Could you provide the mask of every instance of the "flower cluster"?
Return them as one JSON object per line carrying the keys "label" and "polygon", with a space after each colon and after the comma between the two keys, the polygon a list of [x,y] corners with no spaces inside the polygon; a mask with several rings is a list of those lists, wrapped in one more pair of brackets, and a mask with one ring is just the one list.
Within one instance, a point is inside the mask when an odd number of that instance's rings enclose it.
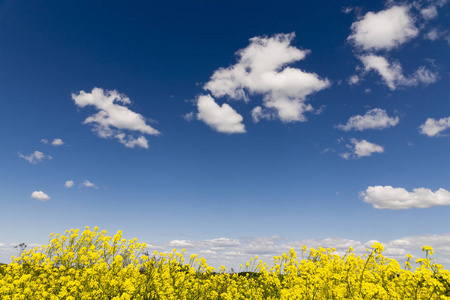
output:
{"label": "flower cluster", "polygon": [[23,252],[21,256],[13,259],[12,263],[0,267],[0,299],[64,299],[68,300],[83,299],[157,299],[164,300],[187,299],[221,299],[225,300],[244,299],[436,299],[450,299],[450,272],[434,262],[431,256],[434,250],[429,246],[423,246],[427,258],[417,259],[415,268],[411,265],[412,258],[409,254],[403,267],[395,260],[382,256],[383,246],[376,242],[364,257],[356,256],[351,248],[343,256],[337,255],[335,249],[301,249],[301,258],[293,249],[288,253],[274,257],[274,265],[269,265],[256,258],[250,260],[240,273],[228,274],[223,266],[217,270],[208,265],[205,259],[192,255],[189,262],[184,261],[184,252],[159,253],[155,251],[152,255],[146,252],[146,243],[138,243],[137,239],[125,240],[120,231],[113,237],[95,227],[92,231],[87,227],[81,234],[76,230],[66,231],[65,235],[51,234],[49,245]]}

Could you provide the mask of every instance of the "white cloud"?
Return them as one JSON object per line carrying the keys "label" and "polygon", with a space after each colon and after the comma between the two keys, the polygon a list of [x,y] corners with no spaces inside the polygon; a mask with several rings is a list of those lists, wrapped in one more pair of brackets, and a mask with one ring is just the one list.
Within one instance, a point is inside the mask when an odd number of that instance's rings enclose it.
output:
{"label": "white cloud", "polygon": [[350,152],[344,152],[346,153],[341,153],[338,155],[347,160],[351,157],[352,153]]}
{"label": "white cloud", "polygon": [[194,243],[190,241],[180,240],[174,240],[170,242],[169,245],[173,247],[191,248],[194,247]]}
{"label": "white cloud", "polygon": [[309,73],[296,68],[287,67],[286,65],[299,61],[305,58],[309,50],[300,50],[290,45],[296,34],[290,34],[278,34],[271,37],[255,37],[251,39],[248,47],[237,52],[239,58],[237,63],[227,68],[220,68],[214,72],[209,82],[204,85],[204,89],[210,91],[214,97],[220,97],[227,96],[231,99],[249,101],[249,95],[259,94],[263,96],[263,107],[275,110],[280,120],[286,122],[305,121],[304,112],[313,110],[311,106],[304,103],[307,96],[330,86],[330,82],[326,79],[320,79],[316,73]]}
{"label": "white cloud", "polygon": [[221,106],[218,105],[210,95],[200,95],[197,100],[197,104],[198,110],[197,119],[204,122],[216,131],[230,134],[235,133],[245,133],[245,127],[243,123],[243,117],[235,111],[232,107],[225,103]]}
{"label": "white cloud", "polygon": [[88,180],[84,180],[82,184],[82,186],[96,188],[94,189],[98,189],[98,187],[93,183]]}
{"label": "white cloud", "polygon": [[448,118],[442,118],[438,120],[432,118],[428,118],[425,123],[420,126],[420,133],[426,135],[430,137],[440,136],[440,133],[445,130],[449,128],[450,128],[450,117],[446,117]]}
{"label": "white cloud", "polygon": [[33,198],[40,201],[46,201],[50,199],[50,197],[42,191],[35,191],[31,194],[31,198]]}
{"label": "white cloud", "polygon": [[187,121],[190,122],[195,119],[195,113],[193,112],[189,112],[191,113],[188,113],[184,115],[183,114],[183,118]]}
{"label": "white cloud", "polygon": [[[111,91],[105,91],[100,88],[95,88],[89,93],[81,91],[77,94],[72,94],[72,98],[77,106],[82,108],[88,106],[94,106],[99,112],[86,118],[83,124],[93,124],[93,129],[101,138],[115,138],[127,147],[133,148],[137,146],[144,148],[148,148],[148,142],[146,138],[143,134],[156,135],[160,134],[160,132],[147,124],[145,118],[141,115],[132,111],[126,106],[131,104],[130,98],[120,93],[115,90]],[[127,132],[137,132],[141,135],[138,138]]]}
{"label": "white cloud", "polygon": [[429,40],[434,41],[438,40],[442,35],[442,33],[435,28],[433,28],[424,35],[424,38]]}
{"label": "white cloud", "polygon": [[342,7],[341,11],[345,14],[348,14],[353,11],[354,8],[351,6],[347,7]]}
{"label": "white cloud", "polygon": [[359,83],[360,79],[358,75],[355,75],[351,76],[348,80],[348,84],[350,85],[354,85]]}
{"label": "white cloud", "polygon": [[422,16],[425,20],[430,20],[437,17],[438,16],[438,12],[436,8],[436,6],[431,6],[424,8],[420,10],[420,12]]}
{"label": "white cloud", "polygon": [[450,46],[450,35],[448,35],[445,37],[444,38]]}
{"label": "white cloud", "polygon": [[[336,248],[336,254],[343,255],[351,246],[354,250],[355,255],[362,256],[367,253],[366,249],[371,247],[376,240],[355,240],[350,238],[334,237],[319,239],[308,239],[292,240],[279,236],[267,236],[263,237],[218,238],[193,241],[189,240],[176,240],[166,243],[147,243],[147,249],[152,253],[155,249],[159,252],[171,252],[174,247],[179,251],[186,247],[185,258],[189,258],[190,254],[198,254],[206,259],[209,265],[217,268],[223,265],[230,271],[231,267],[238,273],[240,264],[244,264],[257,255],[262,261],[272,265],[274,256],[279,256],[283,253],[288,253],[290,249],[294,249],[298,256],[298,260],[302,259],[301,249],[304,244],[308,249],[321,247],[326,248]],[[406,254],[411,254],[416,257],[421,257],[425,255],[421,250],[423,245],[430,245],[434,250],[437,263],[450,262],[450,233],[443,234],[410,236],[401,236],[392,240],[380,241],[384,248],[387,257],[397,259],[401,264],[405,259]],[[16,254],[15,244],[6,243],[0,243],[0,262],[8,262],[11,256]],[[41,245],[28,244],[28,248]]]}
{"label": "white cloud", "polygon": [[324,113],[324,112],[327,107],[326,105],[322,105],[317,109],[315,109],[313,113],[316,115],[320,115],[320,114]]}
{"label": "white cloud", "polygon": [[413,189],[413,192],[409,192],[403,188],[394,188],[391,186],[369,186],[365,192],[361,192],[360,194],[364,201],[372,204],[374,208],[381,209],[399,209],[422,208],[426,208],[435,206],[450,205],[450,192],[441,188],[435,192],[433,192],[429,189],[425,188],[419,188]]}
{"label": "white cloud", "polygon": [[19,157],[20,157],[28,161],[33,164],[35,164],[44,160],[45,159],[52,159],[52,156],[48,155],[46,155],[43,153],[39,151],[34,151],[34,152],[27,156],[20,153],[18,153]]}
{"label": "white cloud", "polygon": [[382,146],[371,143],[365,140],[361,140],[359,141],[353,138],[351,141],[354,145],[354,152],[358,157],[369,156],[370,156],[374,153],[382,153],[384,152],[384,148]]}
{"label": "white cloud", "polygon": [[416,71],[413,75],[409,80],[410,84],[406,84],[409,85],[416,85],[420,83],[426,84],[430,84],[436,82],[437,78],[437,74],[432,72],[425,67],[421,65]]}
{"label": "white cloud", "polygon": [[74,185],[74,181],[70,180],[69,180],[67,181],[66,181],[64,186],[67,188],[69,188],[73,186]]}
{"label": "white cloud", "polygon": [[400,64],[398,63],[389,64],[389,63],[385,58],[381,56],[371,55],[361,56],[360,58],[364,65],[366,71],[374,70],[377,71],[391,90],[395,90],[396,86],[396,82],[403,79],[404,77],[402,73],[402,69]]}
{"label": "white cloud", "polygon": [[369,12],[360,20],[351,25],[352,34],[347,38],[354,43],[354,45],[363,49],[364,50],[390,50],[395,48],[417,36],[419,31],[414,24],[414,19],[409,14],[409,7],[405,6],[393,6],[377,13]]}
{"label": "white cloud", "polygon": [[262,107],[258,106],[254,108],[251,113],[253,121],[256,123],[263,119],[269,120],[274,118],[275,117],[273,112],[271,110],[267,109],[263,109]]}
{"label": "white cloud", "polygon": [[128,136],[124,133],[117,133],[116,136],[120,143],[124,144],[125,146],[129,148],[133,148],[136,146],[147,149],[149,147],[147,139],[143,136],[140,136],[137,138],[132,137]]}
{"label": "white cloud", "polygon": [[[387,85],[389,89],[394,90],[399,87],[405,87],[416,86],[420,84],[427,85],[436,82],[438,78],[438,74],[430,70],[424,66],[420,66],[417,70],[408,75],[403,74],[402,65],[397,61],[391,61],[386,55],[386,53],[410,41],[419,34],[419,30],[415,25],[419,10],[425,19],[430,19],[437,16],[437,8],[444,5],[447,1],[427,1],[427,7],[423,7],[422,1],[415,1],[409,5],[405,4],[399,4],[395,5],[395,1],[387,1],[388,8],[377,13],[369,12],[351,25],[351,33],[348,39],[357,49],[357,57],[360,59],[364,66],[361,73],[350,78],[349,84],[357,84],[369,71],[375,71],[381,76],[383,83]],[[425,39],[435,40],[443,36],[443,33],[434,29],[423,35]],[[423,19],[418,21],[420,30],[426,30],[426,23]],[[375,54],[375,52],[381,50],[386,51],[384,55]]]}
{"label": "white cloud", "polygon": [[397,62],[389,63],[385,57],[375,55],[372,54],[368,55],[360,56],[359,59],[363,62],[364,66],[366,72],[373,70],[377,72],[382,78],[384,82],[391,90],[395,90],[399,86],[417,86],[419,83],[426,84],[424,85],[434,83],[437,79],[437,74],[432,72],[423,66],[419,67],[411,76],[407,77],[403,76],[403,71],[401,65]]}
{"label": "white cloud", "polygon": [[[168,243],[148,246],[148,249],[169,252],[175,247],[179,252],[183,248],[187,248],[187,257],[191,254],[198,254],[207,259],[209,265],[217,267],[224,264],[228,269],[233,268],[239,272],[239,265],[243,264],[251,258],[257,255],[262,260],[270,265],[273,261],[273,257],[289,252],[290,249],[294,249],[301,261],[301,249],[303,245],[307,245],[308,249],[321,247],[326,248],[335,248],[337,254],[342,255],[352,246],[355,254],[361,256],[367,253],[366,249],[371,247],[378,240],[372,240],[362,241],[339,237],[333,237],[321,239],[313,239],[291,240],[278,236],[268,236],[264,237],[242,237],[238,239],[224,238],[194,241],[188,240],[174,240]],[[385,253],[387,257],[394,258],[401,262],[405,260],[406,254],[411,254],[423,257],[424,253],[420,251],[423,245],[429,245],[433,247],[437,256],[440,261],[450,258],[450,233],[436,235],[428,235],[401,237],[391,240],[381,242],[385,249]],[[221,246],[217,247],[217,241],[221,241]]]}
{"label": "white cloud", "polygon": [[336,150],[332,148],[324,148],[326,149],[322,150],[320,154],[325,154],[329,152],[335,152]]}
{"label": "white cloud", "polygon": [[224,238],[215,238],[217,239],[212,239],[196,241],[184,240],[174,240],[169,242],[168,246],[174,247],[191,248],[208,248],[215,251],[222,250],[226,248],[228,249],[231,248],[238,247],[242,244],[236,239]]}
{"label": "white cloud", "polygon": [[52,143],[53,146],[59,146],[64,144],[64,143],[61,139],[57,138],[59,139],[54,139]]}
{"label": "white cloud", "polygon": [[369,142],[365,140],[358,140],[354,138],[350,140],[353,145],[351,145],[347,144],[346,146],[351,152],[340,153],[339,155],[345,159],[354,158],[358,158],[363,157],[370,156],[374,153],[382,153],[384,152],[384,148],[382,146],[375,144]]}
{"label": "white cloud", "polygon": [[[54,139],[52,143],[50,144],[54,146],[59,146],[64,144],[64,143],[61,139],[57,138],[58,139]],[[50,142],[46,139],[41,139],[41,142],[45,144],[47,144]]]}
{"label": "white cloud", "polygon": [[352,116],[345,125],[337,125],[336,127],[340,129],[345,131],[356,130],[362,131],[368,129],[383,129],[397,125],[399,121],[399,117],[389,117],[385,110],[379,108],[375,108],[366,112],[366,114],[362,116],[360,115]]}

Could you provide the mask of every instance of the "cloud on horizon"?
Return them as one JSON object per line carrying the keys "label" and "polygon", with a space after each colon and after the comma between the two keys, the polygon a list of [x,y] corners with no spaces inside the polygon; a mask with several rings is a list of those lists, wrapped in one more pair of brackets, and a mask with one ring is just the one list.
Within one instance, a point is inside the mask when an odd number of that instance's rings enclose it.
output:
{"label": "cloud on horizon", "polygon": [[[262,261],[272,264],[274,256],[279,256],[283,253],[287,253],[293,248],[301,258],[301,249],[303,245],[312,248],[335,248],[337,254],[342,255],[352,246],[355,254],[361,256],[367,253],[366,249],[370,248],[373,243],[380,242],[385,248],[384,255],[402,262],[405,260],[406,254],[411,254],[418,258],[425,255],[421,250],[424,245],[430,245],[434,250],[437,262],[450,264],[450,233],[442,234],[407,236],[385,241],[371,240],[363,241],[339,237],[332,237],[321,239],[308,239],[292,240],[279,236],[229,238],[223,237],[214,239],[196,240],[173,240],[167,243],[147,243],[148,251],[171,252],[174,247],[180,252],[184,247],[187,251],[186,255],[196,254],[207,259],[208,264],[217,268],[224,264],[228,269],[233,268],[238,273],[239,265],[249,261],[257,255]],[[17,244],[2,242],[0,246],[0,255],[5,258],[3,262],[9,262],[5,260],[16,254],[14,248]],[[42,245],[36,244],[29,244],[29,249]]]}
{"label": "cloud on horizon", "polygon": [[[322,239],[314,239],[292,240],[279,236],[228,238],[222,238],[211,240],[173,240],[167,243],[150,244],[147,248],[151,251],[158,250],[156,251],[170,252],[174,247],[180,252],[184,247],[187,251],[187,254],[200,254],[199,257],[205,257],[210,265],[218,267],[224,265],[239,272],[239,265],[244,264],[252,258],[256,256],[269,264],[273,263],[273,257],[281,255],[283,253],[287,253],[293,248],[301,258],[301,249],[304,245],[309,248],[335,248],[337,254],[342,255],[352,246],[356,255],[362,256],[367,253],[366,249],[371,248],[374,242],[379,242],[384,246],[385,250],[384,254],[401,262],[405,260],[407,254],[411,254],[421,258],[425,255],[421,250],[424,245],[429,245],[433,247],[437,256],[438,261],[450,263],[450,232],[445,234],[435,235],[408,236],[386,241],[371,240],[361,241],[337,237],[333,237]],[[221,245],[214,241],[224,241]]]}

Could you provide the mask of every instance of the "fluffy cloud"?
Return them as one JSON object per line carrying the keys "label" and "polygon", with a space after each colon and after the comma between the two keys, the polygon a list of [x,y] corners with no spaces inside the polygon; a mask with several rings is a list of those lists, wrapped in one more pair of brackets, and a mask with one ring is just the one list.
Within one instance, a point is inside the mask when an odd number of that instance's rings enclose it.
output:
{"label": "fluffy cloud", "polygon": [[339,154],[339,155],[345,159],[354,158],[358,158],[363,157],[370,156],[374,153],[383,153],[385,149],[381,146],[373,143],[371,143],[365,140],[358,140],[354,138],[353,138],[349,141],[351,141],[352,145],[347,144],[346,147],[352,152],[347,152]]}
{"label": "fluffy cloud", "polygon": [[331,83],[326,79],[320,79],[316,73],[309,73],[296,68],[287,67],[287,65],[304,59],[309,52],[308,50],[301,50],[290,46],[295,34],[290,34],[278,34],[271,37],[255,37],[251,39],[248,47],[237,52],[239,58],[237,63],[227,68],[220,68],[214,72],[209,82],[204,85],[204,89],[210,91],[214,97],[220,97],[227,96],[231,99],[249,101],[249,95],[259,94],[263,96],[263,106],[275,112],[279,119],[285,122],[305,121],[304,112],[312,110],[311,106],[304,103],[307,96],[328,87]]}
{"label": "fluffy cloud", "polygon": [[42,191],[35,191],[31,194],[31,198],[33,198],[40,201],[46,201],[50,199],[50,197]]}
{"label": "fluffy cloud", "polygon": [[82,186],[87,187],[91,187],[97,189],[99,188],[93,183],[88,180],[84,180],[82,184]]}
{"label": "fluffy cloud", "polygon": [[442,33],[435,28],[433,28],[424,35],[424,38],[433,41],[438,40],[442,35]]}
{"label": "fluffy cloud", "polygon": [[[95,132],[102,138],[115,138],[127,147],[133,148],[137,146],[144,148],[148,148],[148,142],[146,138],[143,134],[156,135],[160,134],[160,132],[147,124],[145,118],[141,115],[130,110],[126,105],[132,104],[130,100],[126,95],[120,93],[115,90],[111,91],[105,91],[100,88],[94,88],[89,94],[84,91],[72,94],[72,98],[77,106],[83,108],[87,106],[94,106],[99,112],[86,118],[83,124],[92,124]],[[128,132],[136,132],[141,135],[137,138]]]}
{"label": "fluffy cloud", "polygon": [[351,76],[348,80],[348,84],[350,85],[354,85],[359,83],[360,79],[358,75],[355,75]]}
{"label": "fluffy cloud", "polygon": [[70,180],[68,181],[66,181],[64,186],[67,188],[69,188],[73,186],[74,185],[74,181]]}
{"label": "fluffy cloud", "polygon": [[420,126],[420,133],[426,135],[430,137],[440,136],[440,133],[445,130],[449,128],[450,128],[450,117],[446,117],[448,118],[442,118],[438,120],[432,118],[428,118],[424,124]]}
{"label": "fluffy cloud", "polygon": [[363,55],[358,58],[363,62],[365,71],[368,72],[372,70],[377,72],[382,78],[384,82],[391,90],[395,90],[399,86],[416,86],[421,83],[424,84],[429,84],[434,83],[437,79],[437,75],[426,68],[427,67],[422,66],[417,69],[415,73],[406,78],[403,74],[402,66],[397,62],[390,63],[386,58],[381,56],[371,54],[369,55]]}
{"label": "fluffy cloud", "polygon": [[197,119],[203,121],[215,130],[219,132],[228,133],[228,134],[235,133],[245,133],[245,127],[243,123],[243,117],[235,111],[232,107],[225,103],[221,106],[218,105],[213,98],[209,95],[203,95],[198,97],[197,102],[197,106],[198,110]]}
{"label": "fluffy cloud", "polygon": [[359,141],[353,138],[351,141],[354,145],[354,152],[358,157],[369,156],[370,156],[374,153],[382,153],[384,152],[384,148],[382,146],[371,143],[365,140],[361,140]]}
{"label": "fluffy cloud", "polygon": [[409,192],[403,188],[394,188],[391,186],[369,186],[365,191],[360,193],[360,196],[363,197],[364,202],[371,203],[375,209],[399,209],[422,208],[426,208],[435,206],[450,205],[450,192],[442,188],[434,192],[426,188],[419,188],[413,189],[413,192]]}
{"label": "fluffy cloud", "polygon": [[64,143],[61,139],[57,138],[59,139],[54,139],[52,143],[50,143],[54,146],[59,146],[64,144]]}
{"label": "fluffy cloud", "polygon": [[45,159],[52,159],[52,156],[48,155],[46,155],[43,153],[39,151],[35,151],[29,155],[23,155],[20,153],[18,153],[19,157],[20,157],[28,161],[33,164],[35,164],[44,160]]}
{"label": "fluffy cloud", "polygon": [[424,8],[420,10],[420,12],[422,16],[425,20],[430,20],[437,17],[438,16],[438,12],[436,6],[430,6],[425,8]]}
{"label": "fluffy cloud", "polygon": [[361,115],[352,116],[345,125],[337,125],[336,127],[340,129],[345,131],[356,130],[362,131],[368,129],[383,129],[397,125],[399,121],[399,117],[389,117],[385,110],[378,108],[374,108],[374,109],[367,111],[365,115],[361,116]]}
{"label": "fluffy cloud", "polygon": [[417,36],[419,31],[414,24],[414,20],[409,14],[409,7],[405,6],[394,6],[392,7],[377,13],[369,12],[360,20],[351,25],[352,34],[347,38],[356,46],[364,50],[390,50],[395,48]]}

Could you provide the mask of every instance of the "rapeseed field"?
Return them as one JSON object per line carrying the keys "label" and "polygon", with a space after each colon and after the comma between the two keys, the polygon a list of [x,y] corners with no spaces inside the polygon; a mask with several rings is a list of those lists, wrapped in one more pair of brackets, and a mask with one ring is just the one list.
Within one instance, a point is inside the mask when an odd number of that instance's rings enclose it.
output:
{"label": "rapeseed field", "polygon": [[193,255],[185,262],[185,251],[166,253],[146,253],[146,243],[138,243],[137,239],[124,239],[121,230],[112,237],[95,227],[92,231],[87,226],[83,232],[72,229],[62,234],[51,234],[48,245],[25,251],[11,263],[0,267],[0,300],[31,299],[63,299],[67,300],[84,299],[100,300],[113,299],[157,299],[161,300],[190,299],[215,299],[219,300],[250,299],[306,299],[310,300],[331,299],[450,299],[450,272],[432,260],[433,250],[430,246],[423,246],[425,257],[414,260],[409,254],[402,266],[398,261],[383,256],[383,246],[376,242],[363,257],[354,254],[352,247],[343,255],[336,254],[335,249],[308,249],[304,246],[298,256],[294,250],[276,257],[271,265],[261,261],[256,257],[243,265],[240,273],[229,274],[223,266],[217,270],[207,264],[206,260]]}

